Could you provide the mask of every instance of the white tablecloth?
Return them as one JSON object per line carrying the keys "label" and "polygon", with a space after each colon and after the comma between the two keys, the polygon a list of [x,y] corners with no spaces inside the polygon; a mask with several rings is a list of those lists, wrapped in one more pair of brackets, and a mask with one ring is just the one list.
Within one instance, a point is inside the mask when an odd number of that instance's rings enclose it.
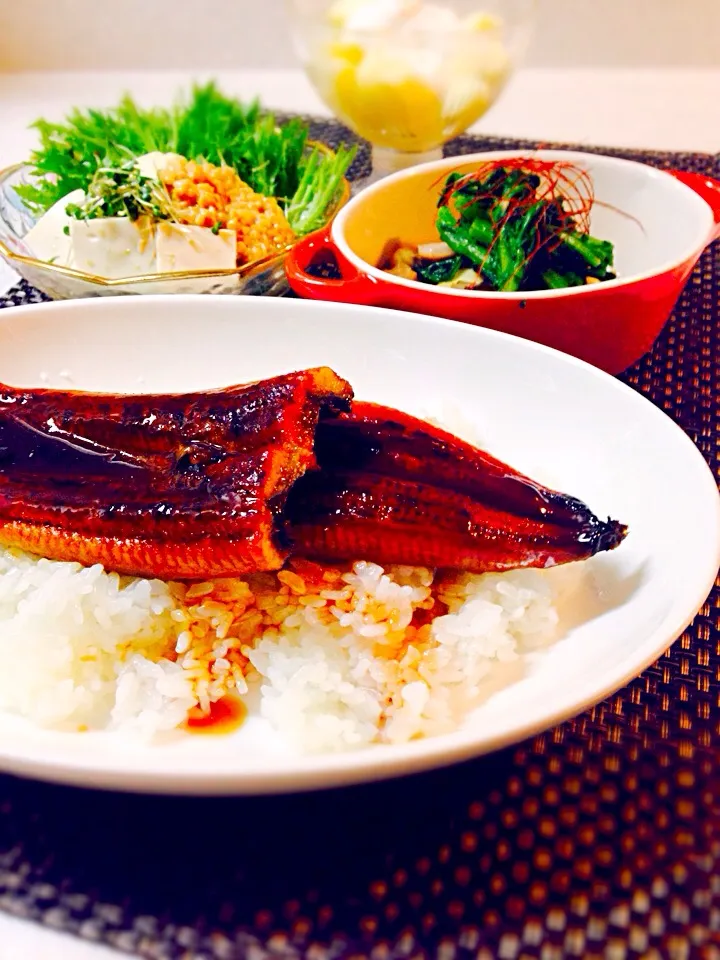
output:
{"label": "white tablecloth", "polygon": [[[536,139],[614,146],[720,153],[720,68],[701,70],[563,70],[539,69],[520,71],[501,100],[483,120],[477,129],[493,134]],[[26,128],[36,117],[59,118],[73,105],[111,105],[125,89],[147,103],[163,103],[192,78],[178,72],[88,73],[0,74],[0,167],[25,158],[33,144],[33,133]],[[0,960],[110,960],[118,954],[0,913]],[[302,74],[296,71],[254,71],[214,73],[224,90],[247,98],[257,94],[268,107],[319,114],[328,114]],[[14,283],[13,273],[0,263],[0,293]]]}

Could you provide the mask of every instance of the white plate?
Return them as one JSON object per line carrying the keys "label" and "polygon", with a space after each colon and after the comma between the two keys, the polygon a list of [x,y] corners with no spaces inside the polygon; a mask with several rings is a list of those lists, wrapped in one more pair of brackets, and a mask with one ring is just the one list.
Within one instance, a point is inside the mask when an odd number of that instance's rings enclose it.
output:
{"label": "white plate", "polygon": [[556,724],[609,695],[654,661],[683,631],[707,597],[720,564],[720,502],[714,478],[694,445],[669,418],[634,391],[588,365],[529,342],[455,323],[396,312],[305,302],[203,297],[151,297],[56,303],[3,311],[0,317],[0,381],[21,385],[49,385],[117,391],[189,390],[226,385],[326,363],[352,382],[357,395],[418,414],[449,401],[475,423],[488,450],[516,467],[585,500],[597,514],[629,523],[630,536],[616,552],[594,558],[583,569],[575,599],[565,611],[565,636],[531,661],[472,714],[457,733],[400,746],[379,746],[341,755],[303,756],[292,753],[255,717],[230,736],[209,737],[179,734],[166,744],[145,745],[115,734],[65,734],[43,731],[16,717],[0,714],[0,769],[80,785],[144,791],[208,794],[278,792],[366,781],[427,769],[486,753]]}

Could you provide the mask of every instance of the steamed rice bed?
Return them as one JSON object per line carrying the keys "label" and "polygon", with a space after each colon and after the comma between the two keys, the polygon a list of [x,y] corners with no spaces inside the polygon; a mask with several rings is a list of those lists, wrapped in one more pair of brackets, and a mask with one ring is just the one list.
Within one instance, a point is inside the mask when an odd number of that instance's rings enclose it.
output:
{"label": "steamed rice bed", "polygon": [[511,660],[552,638],[558,620],[547,572],[523,570],[502,574],[444,576],[436,580],[428,569],[402,567],[387,568],[359,561],[346,571],[302,563],[279,573],[187,585],[119,576],[101,568],[35,558],[14,550],[0,551],[0,709],[23,715],[41,726],[66,730],[116,730],[146,737],[181,726],[194,706],[204,710],[227,694],[259,689],[260,714],[296,749],[312,752],[351,749],[375,742],[399,742],[453,730],[483,695],[483,684],[494,663]]}

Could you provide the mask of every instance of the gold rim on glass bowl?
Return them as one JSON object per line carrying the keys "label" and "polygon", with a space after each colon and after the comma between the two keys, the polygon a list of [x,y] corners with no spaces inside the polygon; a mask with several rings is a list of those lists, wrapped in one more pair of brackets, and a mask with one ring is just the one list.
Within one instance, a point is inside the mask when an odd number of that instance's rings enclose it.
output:
{"label": "gold rim on glass bowl", "polygon": [[[289,244],[263,257],[230,269],[181,271],[146,274],[122,278],[106,278],[13,251],[0,236],[0,255],[8,261],[41,270],[45,272],[105,288],[132,286],[169,281],[216,279],[227,277],[247,278],[283,260],[295,243]],[[337,214],[350,199],[351,187],[348,178],[344,177],[337,195],[328,208],[325,225],[332,221]],[[0,189],[10,177],[29,165],[25,163],[18,163],[0,170]],[[308,152],[316,149],[330,157],[335,153],[331,148],[321,142],[309,141],[307,145]],[[293,242],[297,242],[303,237],[299,237]]]}

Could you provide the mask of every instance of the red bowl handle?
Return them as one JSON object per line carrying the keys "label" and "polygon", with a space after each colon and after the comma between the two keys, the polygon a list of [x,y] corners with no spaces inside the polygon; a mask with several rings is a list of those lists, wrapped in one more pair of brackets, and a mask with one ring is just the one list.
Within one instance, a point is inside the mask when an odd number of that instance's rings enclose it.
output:
{"label": "red bowl handle", "polygon": [[[373,305],[379,301],[379,285],[375,279],[362,273],[339,253],[331,238],[332,225],[328,225],[320,231],[313,233],[296,243],[286,257],[285,268],[289,283],[294,292],[305,298],[337,302]],[[323,252],[332,253],[338,265],[342,279],[332,279],[314,276],[307,272],[312,261]]]}
{"label": "red bowl handle", "polygon": [[711,236],[711,241],[720,238],[720,181],[702,174],[673,170],[669,170],[670,174],[698,194],[711,208],[715,221],[715,227]]}

